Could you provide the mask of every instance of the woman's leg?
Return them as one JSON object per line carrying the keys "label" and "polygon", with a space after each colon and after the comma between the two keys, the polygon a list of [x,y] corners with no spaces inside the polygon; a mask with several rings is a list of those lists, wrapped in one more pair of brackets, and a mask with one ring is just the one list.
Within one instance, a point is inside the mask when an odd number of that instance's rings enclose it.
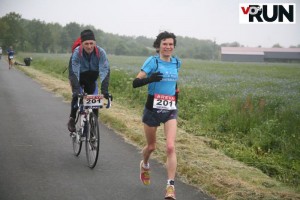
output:
{"label": "woman's leg", "polygon": [[143,159],[140,163],[140,179],[143,183],[145,185],[149,185],[150,183],[150,171],[149,160],[151,153],[155,150],[156,140],[156,133],[157,127],[151,127],[145,124],[144,125],[144,129],[147,142],[147,144],[143,149],[142,151]]}
{"label": "woman's leg", "polygon": [[144,164],[148,164],[149,159],[152,152],[155,150],[156,146],[156,133],[157,127],[151,127],[146,124],[144,124],[144,130],[147,143],[147,145],[143,148],[142,152],[143,156],[143,162]]}
{"label": "woman's leg", "polygon": [[166,139],[166,147],[167,159],[166,164],[168,179],[174,180],[176,172],[177,164],[177,160],[175,148],[175,143],[177,128],[177,120],[175,119],[171,119],[166,122],[164,126],[164,130]]}

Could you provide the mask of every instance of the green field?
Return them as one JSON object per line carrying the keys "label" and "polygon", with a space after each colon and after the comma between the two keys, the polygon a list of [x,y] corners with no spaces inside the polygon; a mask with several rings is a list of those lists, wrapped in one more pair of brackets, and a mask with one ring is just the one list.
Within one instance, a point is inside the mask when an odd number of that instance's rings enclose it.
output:
{"label": "green field", "polygon": [[[270,176],[299,190],[300,182],[300,75],[300,64],[274,63],[239,63],[204,61],[192,59],[184,59],[180,74],[179,86],[180,90],[179,105],[179,126],[191,134],[210,138],[209,146],[223,152],[233,158],[260,169]],[[141,112],[146,96],[146,88],[132,89],[132,81],[138,72],[146,57],[109,56],[111,68],[111,78],[110,91],[118,101],[131,108]],[[63,79],[67,79],[67,73],[61,74],[68,63],[69,55],[29,54],[19,54],[18,57],[33,56],[32,67]]]}

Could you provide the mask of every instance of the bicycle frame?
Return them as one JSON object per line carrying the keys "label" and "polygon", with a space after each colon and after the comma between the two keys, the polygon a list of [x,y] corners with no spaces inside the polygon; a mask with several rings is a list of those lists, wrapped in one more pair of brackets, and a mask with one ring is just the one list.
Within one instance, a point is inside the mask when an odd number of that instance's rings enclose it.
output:
{"label": "bicycle frame", "polygon": [[[85,127],[86,125],[89,121],[90,114],[93,113],[93,109],[99,109],[103,108],[103,104],[102,99],[104,99],[105,98],[101,95],[78,95],[78,101],[77,105],[79,110],[79,114],[84,117],[81,117],[80,120],[80,125],[82,136],[84,136]],[[111,99],[108,99],[108,102],[106,108],[110,108],[111,104]],[[77,123],[79,122],[77,122],[79,117],[77,117],[76,122]]]}
{"label": "bicycle frame", "polygon": [[79,136],[84,137],[86,137],[86,133],[87,129],[86,127],[89,121],[89,117],[92,112],[93,112],[91,108],[85,109],[84,108],[84,104],[79,102],[83,100],[82,98],[79,98],[78,101],[79,114],[81,115],[81,117],[77,117],[77,119],[76,124],[79,118],[80,120],[80,131],[81,135]]}
{"label": "bicycle frame", "polygon": [[[80,154],[83,140],[85,142],[88,165],[90,168],[94,168],[97,162],[98,158],[100,141],[100,137],[98,119],[97,115],[94,114],[93,109],[99,109],[103,108],[103,95],[86,95],[82,95],[78,95],[78,101],[77,105],[78,107],[77,116],[75,121],[76,125],[76,132],[71,133],[70,137],[71,135],[73,145],[74,155],[77,156]],[[109,108],[111,105],[111,99],[109,98],[106,108]]]}

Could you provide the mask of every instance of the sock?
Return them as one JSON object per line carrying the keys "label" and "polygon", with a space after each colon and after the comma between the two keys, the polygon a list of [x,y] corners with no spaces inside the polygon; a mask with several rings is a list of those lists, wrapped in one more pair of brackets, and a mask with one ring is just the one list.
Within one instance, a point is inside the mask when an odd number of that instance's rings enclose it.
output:
{"label": "sock", "polygon": [[173,185],[173,187],[175,183],[174,180],[170,179],[167,180],[167,185]]}
{"label": "sock", "polygon": [[147,164],[143,163],[143,168],[148,169],[150,168],[150,164],[148,162]]}

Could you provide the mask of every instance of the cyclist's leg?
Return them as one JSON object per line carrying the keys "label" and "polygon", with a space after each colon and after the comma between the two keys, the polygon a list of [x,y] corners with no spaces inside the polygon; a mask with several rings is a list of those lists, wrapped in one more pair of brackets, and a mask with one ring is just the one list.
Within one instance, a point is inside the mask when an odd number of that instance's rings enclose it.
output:
{"label": "cyclist's leg", "polygon": [[[84,89],[87,94],[91,94],[96,95],[98,94],[98,88],[97,79],[99,75],[98,72],[87,71],[89,72],[80,73],[80,84],[83,85],[84,85]],[[99,110],[95,109],[93,111],[96,116],[98,117],[98,111]]]}
{"label": "cyclist's leg", "polygon": [[94,95],[98,95],[98,88],[97,79],[94,84],[96,84],[94,86],[95,88],[93,93]]}
{"label": "cyclist's leg", "polygon": [[[89,94],[98,95],[98,87],[97,80],[94,82],[90,83],[86,83],[85,88],[86,93]],[[98,109],[93,109],[93,113],[98,117]]]}
{"label": "cyclist's leg", "polygon": [[76,128],[75,121],[78,108],[77,107],[77,101],[78,97],[73,97],[72,99],[71,106],[71,110],[69,120],[67,126],[68,126],[68,130],[71,132],[75,132],[76,130]]}
{"label": "cyclist's leg", "polygon": [[78,97],[76,96],[74,97],[72,97],[71,105],[71,109],[70,116],[71,117],[74,119],[76,118],[76,113],[78,108],[77,107]]}
{"label": "cyclist's leg", "polygon": [[[96,85],[94,85],[95,89],[94,90],[93,95],[98,95],[98,88],[97,79],[94,84]],[[93,109],[93,112],[96,116],[98,119],[98,109]]]}
{"label": "cyclist's leg", "polygon": [[74,93],[77,92],[79,86],[80,93],[81,91],[82,93],[82,89],[79,85],[81,84],[79,84],[76,76],[73,72],[69,72],[69,82],[71,87],[72,93],[71,109],[70,116],[71,117],[74,119],[76,118],[76,114],[78,107],[77,102],[78,104],[78,98],[77,96],[73,96]]}
{"label": "cyclist's leg", "polygon": [[[72,95],[71,108],[69,120],[67,126],[68,124],[68,129],[71,133],[72,132],[76,131],[75,121],[78,108],[78,104],[77,106],[78,101],[78,97]],[[70,80],[70,84],[72,88],[72,91],[74,91],[74,89],[71,81]]]}

